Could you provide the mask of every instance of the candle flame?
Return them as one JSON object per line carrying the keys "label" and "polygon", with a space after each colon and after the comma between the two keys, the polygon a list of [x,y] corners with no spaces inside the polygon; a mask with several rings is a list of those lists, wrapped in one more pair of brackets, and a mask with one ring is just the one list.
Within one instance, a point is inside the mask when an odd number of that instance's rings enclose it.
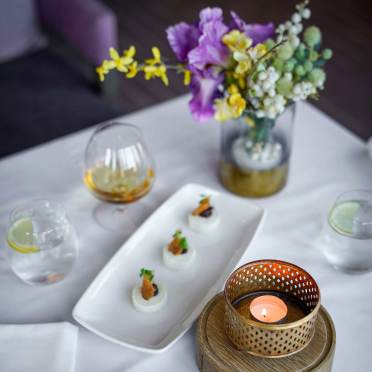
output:
{"label": "candle flame", "polygon": [[261,312],[261,315],[264,317],[268,316],[267,315],[267,309],[265,308],[263,308]]}

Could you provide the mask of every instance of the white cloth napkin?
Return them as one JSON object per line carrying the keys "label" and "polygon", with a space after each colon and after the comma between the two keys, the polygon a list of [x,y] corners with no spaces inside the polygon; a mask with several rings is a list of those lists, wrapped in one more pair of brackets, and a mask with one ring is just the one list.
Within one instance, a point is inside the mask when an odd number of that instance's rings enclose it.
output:
{"label": "white cloth napkin", "polygon": [[32,324],[20,325],[0,325],[0,371],[5,372],[23,372],[27,371],[38,372],[73,372],[75,367],[75,362],[78,333],[78,328],[67,322],[61,323]]}

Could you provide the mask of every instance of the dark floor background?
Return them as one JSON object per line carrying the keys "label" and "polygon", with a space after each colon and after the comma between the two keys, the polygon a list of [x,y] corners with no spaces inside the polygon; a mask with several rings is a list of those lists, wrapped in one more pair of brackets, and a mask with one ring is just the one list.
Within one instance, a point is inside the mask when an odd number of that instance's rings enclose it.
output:
{"label": "dark floor background", "polygon": [[[312,16],[308,24],[317,24],[323,32],[324,46],[333,48],[334,56],[327,68],[328,77],[325,90],[321,95],[320,100],[313,103],[318,107],[360,136],[365,139],[372,135],[372,0],[311,0]],[[288,0],[164,0],[159,1],[147,0],[126,1],[122,0],[103,0],[118,14],[120,33],[120,45],[123,49],[133,44],[137,47],[139,57],[147,57],[153,45],[159,46],[164,56],[173,57],[165,36],[165,30],[167,26],[181,21],[192,22],[198,17],[199,10],[206,6],[220,6],[226,11],[235,10],[248,22],[267,22],[272,21],[277,24],[289,18],[293,13],[295,4],[300,1]],[[170,87],[164,87],[160,81],[144,81],[141,76],[131,80],[120,79],[119,99],[130,112],[187,92],[178,76],[172,76]]]}

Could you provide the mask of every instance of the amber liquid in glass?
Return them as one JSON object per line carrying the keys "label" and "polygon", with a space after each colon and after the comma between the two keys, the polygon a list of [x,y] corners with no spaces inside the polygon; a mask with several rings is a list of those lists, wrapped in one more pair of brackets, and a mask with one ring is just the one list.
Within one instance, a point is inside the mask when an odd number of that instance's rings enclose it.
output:
{"label": "amber liquid in glass", "polygon": [[150,168],[145,172],[139,172],[135,170],[114,170],[106,166],[100,165],[86,171],[84,177],[84,181],[86,185],[95,196],[100,199],[108,202],[117,203],[131,203],[141,198],[149,192],[154,182],[154,171]]}
{"label": "amber liquid in glass", "polygon": [[271,291],[258,291],[256,292],[248,293],[234,300],[232,304],[235,308],[239,314],[249,319],[257,321],[252,315],[250,311],[250,305],[253,300],[259,296],[266,295],[273,295],[278,297],[283,300],[287,307],[287,315],[279,322],[276,324],[290,323],[299,320],[303,318],[310,313],[311,310],[306,307],[301,301],[294,296],[279,292]]}

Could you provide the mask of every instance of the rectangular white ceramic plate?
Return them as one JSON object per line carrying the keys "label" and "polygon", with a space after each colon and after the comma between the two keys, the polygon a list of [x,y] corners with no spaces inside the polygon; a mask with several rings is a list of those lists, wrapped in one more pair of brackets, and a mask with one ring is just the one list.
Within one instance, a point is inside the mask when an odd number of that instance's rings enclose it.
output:
{"label": "rectangular white ceramic plate", "polygon": [[[252,240],[264,216],[264,210],[248,201],[195,184],[189,184],[184,186],[155,211],[110,260],[83,295],[73,310],[73,318],[91,331],[113,342],[138,350],[155,353],[164,351],[180,338],[191,326],[207,303],[223,286],[228,276],[238,263]],[[139,271],[141,267],[155,269],[155,282],[161,283],[167,288],[168,300],[166,307],[155,313],[141,313],[135,310],[131,302],[131,289],[140,282]],[[162,249],[171,239],[174,232],[178,228],[182,229],[190,244],[196,249],[197,255],[192,267],[184,270],[175,272],[165,267],[162,261]],[[187,225],[187,216],[197,205],[200,199],[200,194],[212,195],[212,203],[219,212],[221,219],[220,225],[212,232],[204,235],[192,232]]]}

